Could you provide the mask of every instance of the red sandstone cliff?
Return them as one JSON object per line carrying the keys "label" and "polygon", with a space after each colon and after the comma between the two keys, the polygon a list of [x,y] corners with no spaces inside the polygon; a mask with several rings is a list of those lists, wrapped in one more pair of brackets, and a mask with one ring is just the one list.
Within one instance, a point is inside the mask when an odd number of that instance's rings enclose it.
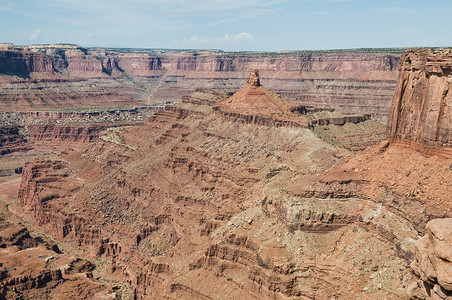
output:
{"label": "red sandstone cliff", "polygon": [[[432,50],[428,49],[419,49],[406,52],[402,57],[401,70],[389,115],[389,119],[387,131],[389,139],[397,144],[407,144],[417,150],[421,150],[427,157],[422,162],[425,167],[433,159],[437,161],[435,166],[428,168],[435,170],[430,174],[425,172],[417,179],[418,187],[414,188],[411,193],[412,197],[426,196],[426,207],[435,206],[440,217],[450,216],[450,208],[451,182],[450,171],[452,167],[450,160],[452,153],[452,97],[449,91],[452,81],[452,55],[449,49]],[[408,295],[410,299],[450,299],[452,295],[452,264],[450,263],[452,255],[451,238],[452,218],[441,218],[430,221],[426,226],[427,234],[416,242],[416,260],[412,265],[414,271],[419,280],[408,287]],[[432,183],[426,182],[432,180],[431,177],[435,178]],[[434,156],[439,153],[439,157]]]}
{"label": "red sandstone cliff", "polygon": [[388,137],[395,140],[412,142],[429,146],[452,147],[452,95],[449,91],[452,83],[452,55],[449,50],[438,50],[420,49],[408,51],[402,56],[401,70],[389,115],[388,128]]}
{"label": "red sandstone cliff", "polygon": [[27,141],[25,137],[21,132],[23,128],[19,126],[2,126],[0,129],[0,155],[2,155],[17,151],[26,150],[30,147],[26,145]]}

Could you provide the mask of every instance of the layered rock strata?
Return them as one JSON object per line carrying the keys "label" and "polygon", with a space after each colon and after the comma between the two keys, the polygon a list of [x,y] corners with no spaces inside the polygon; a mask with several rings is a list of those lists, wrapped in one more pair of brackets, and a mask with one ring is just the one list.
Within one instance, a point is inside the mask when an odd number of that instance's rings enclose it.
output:
{"label": "layered rock strata", "polygon": [[449,141],[450,121],[452,113],[448,108],[450,103],[448,92],[448,73],[450,62],[450,55],[447,49],[432,50],[418,49],[407,51],[402,58],[400,75],[390,112],[387,130],[389,139],[337,164],[318,177],[318,182],[310,185],[300,183],[293,186],[292,191],[300,195],[315,195],[319,197],[363,197],[382,204],[397,214],[404,215],[421,235],[428,234],[416,242],[416,247],[412,243],[399,253],[411,260],[417,259],[412,265],[414,272],[419,280],[408,288],[409,296],[413,299],[446,299],[450,297],[449,286],[451,267],[448,261],[448,237],[446,232],[450,222],[452,202],[450,196],[452,192],[452,149]]}
{"label": "layered rock strata", "polygon": [[452,122],[452,96],[449,92],[452,80],[452,56],[447,48],[433,51],[429,49],[409,50],[402,56],[401,70],[389,115],[388,130],[388,137],[393,140],[402,141],[435,147],[452,147],[452,134],[451,130]]}
{"label": "layered rock strata", "polygon": [[11,206],[16,206],[9,200],[5,201],[8,191],[3,184],[1,188],[0,204],[2,211],[0,219],[0,299],[46,299],[50,297],[60,299],[64,298],[77,299],[85,298],[102,299],[109,299],[112,290],[112,286],[92,280],[93,275],[96,271],[93,265],[85,259],[74,259],[73,255],[64,252],[50,239],[44,235],[30,230],[11,213]]}
{"label": "layered rock strata", "polygon": [[246,86],[227,99],[220,101],[215,105],[214,109],[221,113],[226,119],[238,120],[249,123],[253,123],[265,125],[283,126],[308,127],[308,122],[305,117],[295,113],[296,109],[295,105],[282,98],[260,85],[259,72],[256,68],[250,72]]}
{"label": "layered rock strata", "polygon": [[2,155],[14,152],[29,150],[36,146],[34,143],[48,142],[59,143],[63,142],[82,143],[87,143],[95,141],[101,136],[101,132],[109,128],[115,127],[134,126],[142,124],[148,119],[157,111],[161,110],[164,106],[145,106],[143,107],[134,107],[87,109],[81,110],[49,111],[7,112],[0,112],[0,154]]}
{"label": "layered rock strata", "polygon": [[26,133],[24,133],[24,128],[21,126],[4,126],[0,128],[0,155],[4,155],[13,152],[26,150],[30,148],[27,144],[27,140]]}
{"label": "layered rock strata", "polygon": [[383,49],[355,51],[296,52],[280,53],[227,53],[215,51],[205,51],[191,52],[177,51],[102,49],[87,49],[73,45],[36,45],[22,48],[11,46],[0,48],[0,110],[16,110],[20,107],[32,110],[41,109],[77,108],[84,107],[138,105],[169,101],[179,101],[180,97],[198,88],[205,88],[236,91],[242,86],[250,70],[258,67],[261,71],[262,79],[270,90],[291,101],[306,105],[313,105],[325,108],[335,108],[345,113],[368,113],[378,119],[386,116],[397,77],[400,49]]}

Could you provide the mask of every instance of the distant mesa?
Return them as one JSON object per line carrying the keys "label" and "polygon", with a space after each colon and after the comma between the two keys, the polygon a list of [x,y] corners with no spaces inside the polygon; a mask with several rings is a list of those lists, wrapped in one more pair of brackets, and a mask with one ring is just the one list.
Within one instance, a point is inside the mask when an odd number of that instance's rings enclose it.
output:
{"label": "distant mesa", "polygon": [[308,127],[308,120],[297,112],[297,106],[290,102],[283,99],[260,84],[259,70],[253,69],[250,73],[246,85],[229,98],[216,103],[215,109],[221,113],[227,118],[239,120],[249,123],[254,123],[264,125],[289,126],[298,127]]}

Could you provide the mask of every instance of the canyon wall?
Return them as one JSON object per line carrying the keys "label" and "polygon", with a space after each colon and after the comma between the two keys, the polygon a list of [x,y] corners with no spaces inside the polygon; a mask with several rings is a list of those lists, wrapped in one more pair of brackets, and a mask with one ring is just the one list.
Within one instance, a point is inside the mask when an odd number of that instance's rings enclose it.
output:
{"label": "canyon wall", "polygon": [[389,115],[388,128],[388,137],[400,141],[412,142],[435,147],[452,147],[452,133],[451,129],[452,121],[452,95],[449,91],[452,83],[452,55],[449,49],[432,50],[428,49],[419,49],[406,52],[402,58],[399,77],[397,85]]}
{"label": "canyon wall", "polygon": [[199,88],[235,91],[245,83],[249,70],[256,68],[260,69],[262,81],[269,89],[286,99],[305,105],[338,109],[345,113],[369,113],[375,118],[385,118],[393,93],[397,78],[400,49],[378,49],[260,53],[249,52],[229,53],[218,51],[179,51],[112,49],[87,49],[74,45],[37,45],[21,48],[10,45],[4,45],[0,50],[0,110],[47,109],[110,106],[140,105],[180,100],[181,96]]}
{"label": "canyon wall", "polygon": [[32,149],[37,146],[36,143],[88,143],[98,139],[101,135],[101,132],[109,128],[116,127],[132,126],[142,124],[156,112],[164,108],[157,106],[144,106],[140,107],[134,106],[133,107],[115,108],[88,109],[80,110],[50,111],[4,112],[0,112],[0,155]]}

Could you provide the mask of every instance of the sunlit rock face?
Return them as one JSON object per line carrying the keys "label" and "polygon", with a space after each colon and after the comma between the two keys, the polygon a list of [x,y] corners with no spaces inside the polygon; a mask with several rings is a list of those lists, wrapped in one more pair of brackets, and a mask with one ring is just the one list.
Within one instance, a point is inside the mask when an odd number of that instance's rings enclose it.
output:
{"label": "sunlit rock face", "polygon": [[429,49],[418,49],[406,52],[402,57],[398,82],[389,115],[388,130],[388,137],[392,139],[436,147],[452,147],[452,95],[450,91],[452,87],[452,55],[449,49],[441,49],[433,51]]}

